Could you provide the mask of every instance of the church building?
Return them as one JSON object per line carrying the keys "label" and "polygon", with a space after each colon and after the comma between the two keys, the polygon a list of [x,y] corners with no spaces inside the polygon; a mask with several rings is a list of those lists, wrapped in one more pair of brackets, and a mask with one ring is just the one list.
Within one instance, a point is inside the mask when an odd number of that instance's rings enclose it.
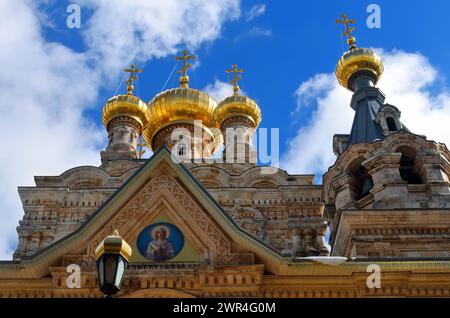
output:
{"label": "church building", "polygon": [[[385,103],[385,95],[376,85],[384,69],[381,58],[370,49],[358,47],[348,25],[352,22],[343,16],[349,48],[337,63],[336,76],[343,88],[354,92],[349,104],[355,113],[351,132],[337,132],[330,142],[337,159],[324,175],[321,184],[314,184],[314,175],[292,175],[281,169],[259,166],[252,138],[263,116],[255,100],[240,93],[238,83],[242,70],[232,67],[234,93],[220,101],[197,89],[190,87],[187,71],[194,56],[185,51],[177,59],[183,63],[180,73],[180,85],[157,94],[148,103],[133,94],[133,81],[141,70],[131,67],[127,93],[111,97],[103,107],[102,118],[109,140],[106,150],[100,152],[101,166],[77,166],[56,176],[35,176],[35,186],[18,188],[24,214],[17,227],[18,245],[12,260],[0,261],[0,298],[23,297],[31,298],[54,297],[77,298],[100,297],[95,250],[105,238],[116,233],[131,246],[131,253],[121,288],[116,297],[381,297],[450,297],[450,153],[445,144],[430,140],[409,130],[401,119],[400,107]],[[68,268],[73,263],[81,269],[79,286],[68,286]],[[154,152],[148,160],[142,158],[144,144]],[[219,149],[223,149],[222,160],[210,160]]]}

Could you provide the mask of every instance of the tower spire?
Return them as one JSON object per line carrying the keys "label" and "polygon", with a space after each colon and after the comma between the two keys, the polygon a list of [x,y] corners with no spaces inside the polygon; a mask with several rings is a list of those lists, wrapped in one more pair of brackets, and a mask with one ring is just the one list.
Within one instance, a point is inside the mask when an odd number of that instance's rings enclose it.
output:
{"label": "tower spire", "polygon": [[235,64],[234,63],[231,70],[227,70],[224,72],[229,73],[233,73],[233,78],[230,82],[233,86],[234,95],[239,95],[239,87],[237,83],[242,77],[242,76],[236,74],[242,73],[245,71],[241,68],[242,69],[237,69],[237,65]]}
{"label": "tower spire", "polygon": [[342,20],[337,19],[336,22],[338,24],[344,24],[345,28],[345,30],[342,35],[345,37],[346,35],[347,37],[347,43],[349,46],[350,50],[352,50],[356,48],[356,41],[355,37],[352,36],[352,32],[356,29],[353,27],[349,25],[354,24],[357,22],[353,19],[348,19],[346,14],[341,14]]}
{"label": "tower spire", "polygon": [[183,51],[181,56],[176,56],[176,60],[179,61],[183,61],[183,63],[182,67],[178,72],[178,74],[181,74],[180,81],[180,86],[183,87],[188,87],[189,79],[189,78],[186,73],[189,68],[192,67],[192,64],[187,62],[190,60],[195,60],[196,57],[192,54],[188,54],[190,52],[185,49]]}
{"label": "tower spire", "polygon": [[134,79],[135,81],[138,77],[138,76],[133,74],[137,73],[138,74],[142,72],[142,70],[140,69],[136,69],[136,65],[134,64],[132,64],[131,68],[125,68],[123,72],[130,73],[130,76],[128,80],[126,81],[127,87],[128,92],[126,93],[129,95],[133,95],[134,86],[133,85]]}
{"label": "tower spire", "polygon": [[370,143],[376,140],[381,140],[384,138],[383,131],[377,119],[378,112],[384,103],[385,97],[383,93],[376,87],[376,85],[383,72],[383,64],[380,57],[370,49],[356,46],[356,41],[351,33],[356,29],[350,25],[356,22],[352,19],[348,19],[347,15],[343,14],[341,19],[335,21],[339,24],[343,24],[345,28],[343,35],[347,37],[347,42],[350,48],[348,51],[344,52],[338,63],[336,70],[336,76],[340,84],[344,87],[354,92],[350,106],[355,110],[355,115],[350,135],[348,140],[349,144]]}
{"label": "tower spire", "polygon": [[345,29],[342,35],[347,37],[347,42],[350,49],[344,53],[339,62],[336,69],[336,75],[341,85],[346,88],[352,91],[358,91],[363,87],[376,85],[383,71],[383,65],[380,57],[371,50],[367,48],[358,48],[356,45],[356,40],[352,33],[356,29],[350,25],[355,23],[355,19],[348,19],[347,14],[341,14],[342,20],[338,19],[337,18],[336,23],[344,25]]}

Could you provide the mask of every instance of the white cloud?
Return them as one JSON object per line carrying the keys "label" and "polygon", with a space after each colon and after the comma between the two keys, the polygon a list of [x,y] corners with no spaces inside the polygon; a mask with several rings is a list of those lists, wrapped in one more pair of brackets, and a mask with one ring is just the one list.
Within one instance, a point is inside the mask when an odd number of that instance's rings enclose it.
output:
{"label": "white cloud", "polygon": [[262,15],[266,12],[266,5],[264,4],[257,4],[250,8],[250,9],[245,15],[247,23],[248,22]]}
{"label": "white cloud", "polygon": [[[215,79],[214,83],[210,84],[209,84],[202,90],[204,91],[210,95],[218,102],[219,102],[225,98],[233,94],[233,87],[231,84]],[[241,95],[246,95],[246,93],[244,90],[240,89],[239,91]]]}
{"label": "white cloud", "polygon": [[146,1],[134,0],[80,0],[81,7],[87,6],[95,11],[89,21],[87,29],[84,33],[87,44],[93,57],[100,57],[104,72],[108,73],[120,70],[124,65],[129,64],[133,61],[143,62],[155,57],[160,57],[175,53],[180,45],[193,49],[197,48],[202,44],[213,40],[220,36],[222,24],[226,21],[236,19],[240,16],[239,0],[219,0],[215,1],[201,0],[184,1],[180,0],[167,0],[163,1],[157,0]]}
{"label": "white cloud", "polygon": [[248,33],[248,36],[254,36],[271,37],[272,35],[272,31],[269,29],[262,28],[258,27],[254,27],[250,29]]}
{"label": "white cloud", "polygon": [[249,38],[254,37],[272,37],[272,30],[258,27],[252,27],[251,29],[239,35],[234,38],[234,42],[236,43]]}
{"label": "white cloud", "polygon": [[[350,133],[354,112],[349,105],[352,94],[338,84],[333,73],[316,75],[300,85],[296,92],[297,106],[291,116],[299,117],[306,111],[312,111],[312,115],[307,122],[297,131],[297,135],[288,142],[288,149],[282,157],[282,167],[292,173],[317,173],[322,174],[336,160],[332,150],[332,136],[336,133]],[[418,53],[410,53],[402,51],[385,52],[378,50],[383,58],[385,70],[378,86],[386,95],[386,102],[397,106],[402,113],[401,120],[412,132],[425,135],[430,139],[450,144],[450,136],[445,128],[450,120],[450,97],[441,86],[442,91],[435,94],[431,92],[430,85],[439,85],[440,75],[424,56]]]}
{"label": "white cloud", "polygon": [[82,118],[82,110],[88,106],[93,106],[97,93],[95,89],[98,79],[87,69],[84,55],[76,53],[57,43],[47,43],[42,39],[37,18],[29,7],[20,1],[9,2],[3,1],[0,4],[0,38],[2,42],[0,53],[0,66],[3,75],[0,79],[0,109],[1,113],[0,124],[2,135],[0,139],[0,198],[0,209],[2,221],[0,225],[0,259],[10,258],[11,248],[17,237],[15,230],[22,213],[17,190],[17,185],[33,185],[33,175],[59,174],[71,166],[86,164],[99,163],[97,145],[103,141],[103,133],[91,123]]}
{"label": "white cloud", "polygon": [[[225,0],[220,1],[196,0],[187,2],[182,0],[152,1],[97,1],[85,0],[79,1],[82,8],[82,33],[86,42],[87,51],[78,53],[59,43],[48,43],[42,34],[45,13],[36,12],[37,5],[27,0],[0,1],[0,66],[3,74],[0,78],[0,125],[2,133],[0,140],[0,210],[2,221],[0,225],[0,259],[10,259],[17,239],[15,228],[23,213],[17,191],[17,186],[34,184],[33,175],[58,175],[68,169],[80,165],[99,165],[100,159],[99,150],[105,147],[106,132],[83,117],[84,111],[92,106],[98,109],[103,102],[96,99],[101,85],[112,91],[118,82],[117,75],[123,67],[136,60],[142,63],[154,57],[160,57],[173,53],[180,47],[197,48],[203,43],[212,41],[219,37],[223,22],[239,17],[239,0]],[[89,7],[91,20],[83,20]]]}

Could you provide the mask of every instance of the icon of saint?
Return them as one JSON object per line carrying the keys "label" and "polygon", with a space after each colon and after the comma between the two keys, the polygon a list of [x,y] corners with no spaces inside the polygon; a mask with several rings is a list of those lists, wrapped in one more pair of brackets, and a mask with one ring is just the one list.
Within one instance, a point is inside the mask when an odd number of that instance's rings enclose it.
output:
{"label": "icon of saint", "polygon": [[162,262],[170,259],[174,257],[174,251],[172,242],[168,238],[170,234],[166,226],[161,226],[152,231],[152,239],[147,246],[146,257],[150,260],[157,262]]}

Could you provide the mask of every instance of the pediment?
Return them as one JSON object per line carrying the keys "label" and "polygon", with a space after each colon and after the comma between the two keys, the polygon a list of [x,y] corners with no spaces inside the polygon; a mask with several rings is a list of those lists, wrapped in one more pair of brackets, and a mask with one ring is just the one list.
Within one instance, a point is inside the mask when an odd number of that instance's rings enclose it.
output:
{"label": "pediment", "polygon": [[[156,240],[156,235],[151,233],[163,228],[166,233],[170,233],[172,237],[168,236],[165,240],[170,244],[174,256],[166,260],[162,257],[159,262],[200,262],[206,264],[253,264],[254,260],[253,253],[233,250],[234,246],[232,239],[227,235],[207,212],[182,185],[167,165],[164,164],[156,168],[154,176],[150,177],[147,183],[128,201],[116,213],[90,241],[87,250],[87,256],[93,257],[96,246],[107,236],[117,229],[122,236],[133,248],[132,262],[158,262],[151,257],[146,257],[144,248],[142,248],[142,235],[147,236],[147,241],[144,241],[145,246]],[[183,247],[177,248],[176,243],[180,240],[184,241]]]}
{"label": "pediment", "polygon": [[94,253],[96,246],[116,229],[126,241],[134,247],[136,255],[131,261],[137,263],[147,262],[152,263],[151,259],[143,259],[145,252],[140,253],[137,243],[140,234],[150,226],[163,221],[176,227],[182,234],[188,249],[184,257],[170,258],[167,262],[197,262],[209,266],[224,264],[228,265],[263,264],[266,270],[275,273],[289,260],[239,227],[184,166],[175,163],[171,158],[168,150],[164,148],[152,156],[148,162],[136,171],[120,189],[95,212],[91,215],[79,229],[28,258],[6,264],[0,264],[0,271],[9,273],[13,276],[42,277],[49,274],[49,268],[55,266],[63,266],[73,262],[89,266],[94,264]]}

